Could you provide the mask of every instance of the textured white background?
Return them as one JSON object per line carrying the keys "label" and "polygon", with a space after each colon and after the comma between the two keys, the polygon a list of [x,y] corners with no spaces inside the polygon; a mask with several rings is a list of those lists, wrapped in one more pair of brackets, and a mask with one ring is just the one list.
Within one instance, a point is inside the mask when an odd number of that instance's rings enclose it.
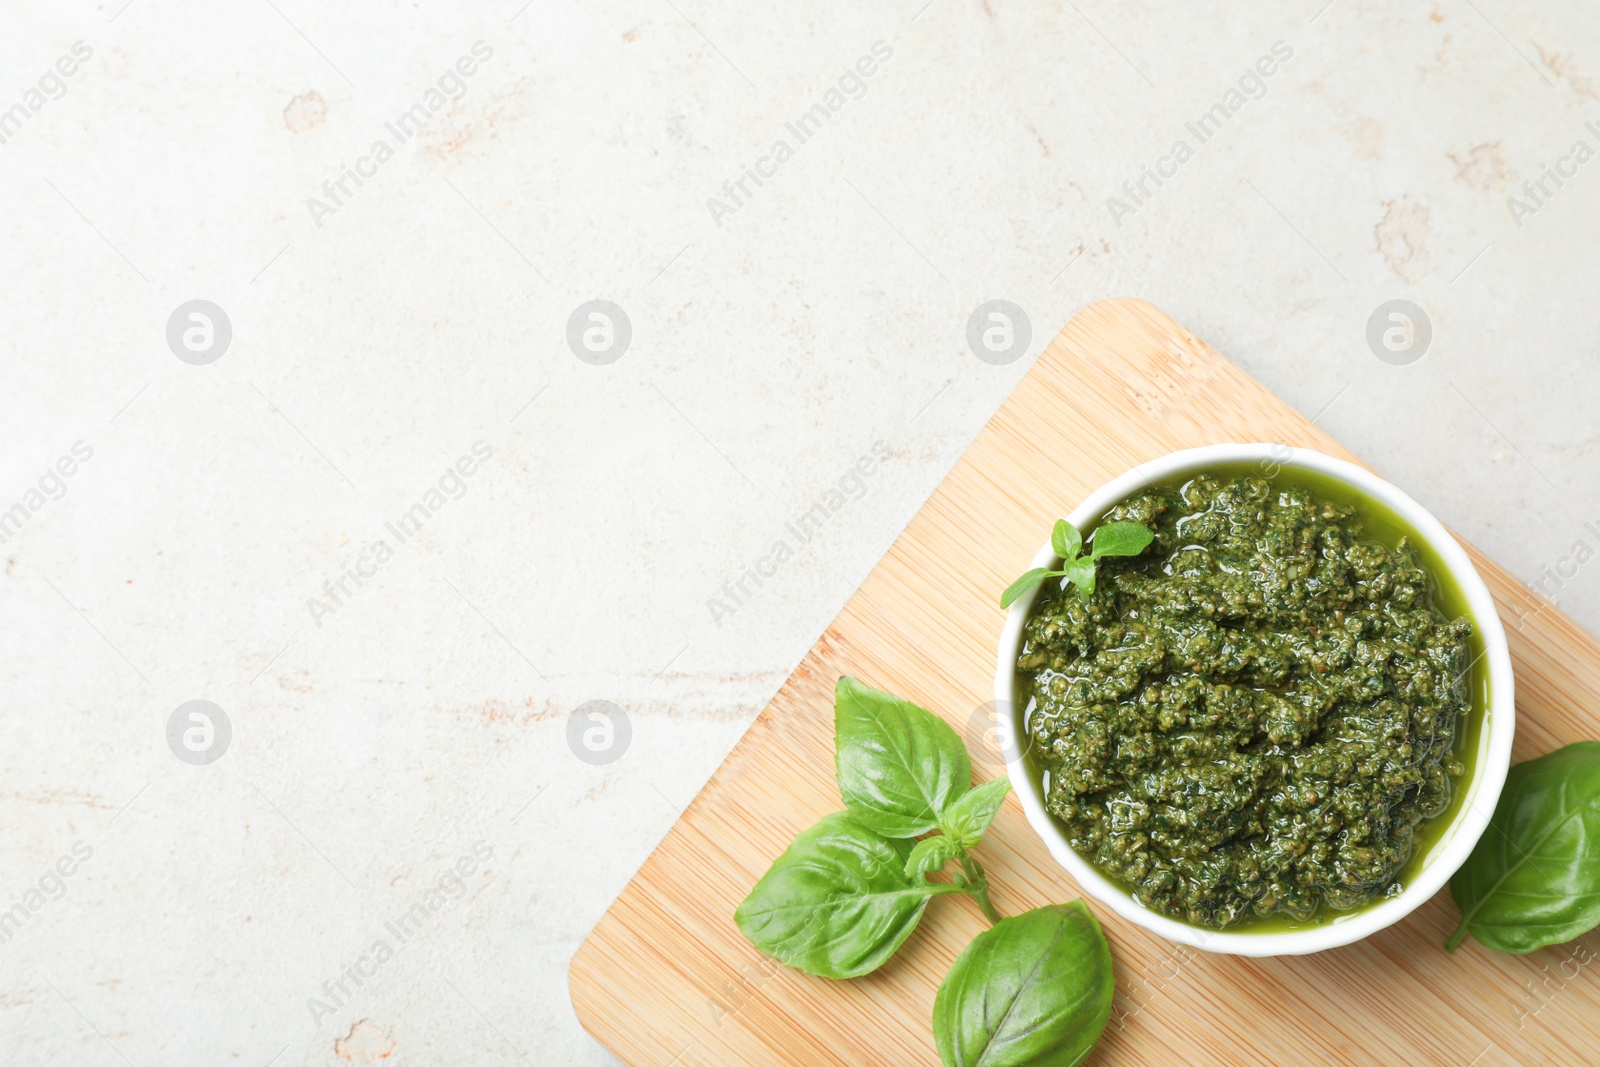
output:
{"label": "textured white background", "polygon": [[[722,0],[411,2],[35,0],[0,14],[0,109],[12,105],[80,38],[95,54],[0,150],[5,236],[0,242],[0,510],[12,506],[79,439],[95,450],[67,487],[0,547],[0,904],[11,906],[80,839],[94,856],[0,948],[0,1059],[9,1064],[244,1064],[614,1063],[575,1023],[564,974],[577,943],[1058,328],[1093,298],[1145,296],[1192,328],[1530,582],[1600,524],[1596,275],[1600,162],[1590,163],[1519,229],[1506,199],[1600,121],[1600,27],[1586,5],[1503,2],[1120,5],[964,0],[736,4]],[[467,90],[319,228],[307,202],[480,38],[495,50]],[[894,51],[867,89],[719,228],[705,205],[879,39]],[[319,628],[305,605],[479,439],[495,451],[468,487]],[[1139,213],[1116,226],[1105,205],[1279,39],[1295,56]],[[351,1002],[315,1027],[307,1004],[479,840],[494,857]],[[714,625],[706,605],[879,439],[893,457],[735,616]],[[965,347],[966,318],[991,297],[1023,306],[1036,338],[1026,359],[991,367]],[[580,762],[564,740],[570,711],[593,698],[617,702],[632,719],[631,749],[607,768]],[[563,341],[568,314],[597,296],[626,309],[634,341],[613,366],[579,363]],[[1363,339],[1368,315],[1394,297],[1427,309],[1435,342],[1413,366],[1380,363]],[[235,339],[212,366],[180,363],[164,341],[168,315],[196,296],[226,309]],[[206,768],[178,762],[164,737],[174,707],[212,699],[232,718],[232,747]],[[1561,606],[1600,629],[1600,564],[1558,590]]]}

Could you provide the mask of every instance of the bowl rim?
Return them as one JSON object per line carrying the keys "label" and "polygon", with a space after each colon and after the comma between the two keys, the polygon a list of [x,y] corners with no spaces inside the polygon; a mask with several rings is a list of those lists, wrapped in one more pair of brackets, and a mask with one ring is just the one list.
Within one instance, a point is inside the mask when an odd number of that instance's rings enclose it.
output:
{"label": "bowl rim", "polygon": [[[1011,605],[999,642],[995,685],[996,737],[1013,787],[1031,826],[1053,856],[1088,893],[1126,919],[1168,939],[1206,951],[1255,957],[1307,954],[1353,943],[1399,921],[1438,892],[1466,859],[1488,825],[1508,773],[1515,723],[1514,682],[1504,628],[1485,584],[1463,548],[1431,513],[1400,489],[1360,466],[1314,450],[1269,443],[1224,443],[1176,451],[1135,466],[1088,495],[1066,518],[1081,529],[1098,521],[1112,506],[1151,484],[1218,465],[1254,462],[1321,473],[1388,506],[1434,549],[1463,592],[1483,644],[1489,679],[1489,707],[1466,801],[1434,847],[1433,855],[1407,886],[1390,899],[1326,926],[1270,933],[1240,933],[1205,929],[1150,911],[1072,850],[1061,827],[1044,808],[1042,787],[1027,766],[1015,690],[1015,662],[1020,651],[1022,630],[1038,591],[1038,586]],[[1048,541],[1032,560],[1031,567],[1049,567],[1058,559]]]}

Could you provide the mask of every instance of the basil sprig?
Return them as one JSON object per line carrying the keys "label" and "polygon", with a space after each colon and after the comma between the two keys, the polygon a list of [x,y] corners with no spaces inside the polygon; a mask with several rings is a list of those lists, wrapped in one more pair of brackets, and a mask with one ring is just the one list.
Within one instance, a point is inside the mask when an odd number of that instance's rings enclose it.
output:
{"label": "basil sprig", "polygon": [[1003,591],[1000,601],[1001,608],[1009,608],[1017,599],[1049,578],[1060,577],[1071,581],[1085,600],[1096,590],[1096,561],[1105,557],[1126,557],[1139,555],[1154,539],[1153,532],[1137,522],[1111,522],[1099,526],[1091,536],[1090,555],[1082,556],[1083,539],[1076,527],[1066,520],[1057,520],[1052,531],[1052,548],[1061,561],[1061,569],[1031,568]]}
{"label": "basil sprig", "polygon": [[[829,815],[795,839],[734,913],[739,928],[752,943],[785,964],[825,978],[853,978],[880,967],[916,927],[931,896],[960,892],[972,897],[993,923],[1001,921],[989,898],[989,883],[981,866],[969,851],[980,844],[1010,785],[1003,776],[972,790],[970,760],[959,738],[945,721],[923,708],[845,677],[837,681],[835,711],[837,780],[848,812]],[[961,866],[948,882],[928,881],[953,861]],[[911,839],[933,831],[939,832],[913,845]]]}
{"label": "basil sprig", "polygon": [[[915,929],[934,895],[970,895],[995,926],[977,938],[956,961],[936,997],[934,1025],[940,1056],[947,1067],[1071,1067],[1096,1043],[1109,1015],[1113,985],[1109,949],[1097,923],[1081,900],[1003,919],[990,901],[988,878],[971,851],[980,845],[1011,787],[1004,776],[970,788],[970,758],[947,722],[921,707],[842,677],[835,693],[836,773],[847,811],[829,814],[793,840],[736,910],[735,921],[747,940],[782,963],[821,977],[845,979],[869,973],[886,963]],[[952,863],[959,865],[946,882],[929,880]]]}
{"label": "basil sprig", "polygon": [[1584,741],[1512,767],[1487,830],[1451,882],[1451,893],[1461,910],[1461,922],[1445,944],[1452,952],[1468,933],[1491,950],[1522,954],[1577,937],[1600,924],[1600,742]]}
{"label": "basil sprig", "polygon": [[933,884],[906,871],[906,857],[911,851],[840,814],[834,812],[798,836],[762,878],[736,912],[737,926],[751,942],[784,964],[824,978],[849,978],[869,973],[885,963],[914,930],[932,896],[962,890],[951,884]]}
{"label": "basil sprig", "polygon": [[1004,921],[978,936],[956,960],[936,995],[933,1014],[935,1040],[945,1067],[1074,1067],[1096,1043],[1109,1018],[1115,991],[1110,951],[1098,923],[1081,899],[1068,904],[1043,907]]}
{"label": "basil sprig", "polygon": [[837,681],[835,710],[837,775],[841,794],[852,818],[891,838],[909,838],[937,829],[940,835],[919,843],[905,869],[924,878],[943,869],[952,859],[961,865],[951,881],[972,897],[992,923],[1001,920],[989,899],[989,885],[981,865],[969,854],[981,841],[1011,785],[1003,775],[970,792],[971,765],[965,747],[947,722],[925,709],[845,676]]}

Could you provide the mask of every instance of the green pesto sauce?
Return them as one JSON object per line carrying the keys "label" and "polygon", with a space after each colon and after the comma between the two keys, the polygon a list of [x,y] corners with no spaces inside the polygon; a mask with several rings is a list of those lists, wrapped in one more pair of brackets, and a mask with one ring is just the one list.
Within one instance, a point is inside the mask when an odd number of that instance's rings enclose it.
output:
{"label": "green pesto sauce", "polygon": [[1201,927],[1282,930],[1333,922],[1398,891],[1427,858],[1464,800],[1468,769],[1475,765],[1485,715],[1466,715],[1474,706],[1487,710],[1487,676],[1464,600],[1434,551],[1387,509],[1335,481],[1298,470],[1267,477],[1260,468],[1239,466],[1140,491],[1101,517],[1147,524],[1157,537],[1140,557],[1100,559],[1096,592],[1086,603],[1070,584],[1047,581],[1027,621],[1018,671],[1032,758],[1044,778],[1047,808],[1065,827],[1071,847],[1148,908]]}

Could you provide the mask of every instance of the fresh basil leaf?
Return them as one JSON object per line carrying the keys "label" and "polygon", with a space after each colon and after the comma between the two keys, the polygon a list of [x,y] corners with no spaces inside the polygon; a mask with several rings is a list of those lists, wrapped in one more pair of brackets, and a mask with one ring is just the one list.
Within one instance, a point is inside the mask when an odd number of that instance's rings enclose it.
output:
{"label": "fresh basil leaf", "polygon": [[913,838],[936,828],[941,814],[971,786],[970,762],[962,741],[945,721],[929,711],[887,693],[866,687],[851,677],[841,677],[837,683],[835,712],[837,780],[846,806],[857,821],[888,837]]}
{"label": "fresh basil leaf", "polygon": [[1044,568],[1034,568],[1026,572],[1003,591],[1000,600],[1001,608],[1007,608],[1024,594],[1040,584],[1048,577],[1064,575],[1065,571],[1054,571]]}
{"label": "fresh basil leaf", "polygon": [[840,813],[833,813],[794,839],[736,910],[735,922],[751,944],[785,964],[824,978],[850,978],[869,973],[885,963],[915,928],[931,896],[960,891],[958,887],[910,879],[905,872],[906,855],[893,843]]}
{"label": "fresh basil leaf", "polygon": [[955,843],[948,836],[938,835],[917,842],[906,861],[905,866],[905,874],[915,882],[923,881],[927,875],[938,872],[956,855]]}
{"label": "fresh basil leaf", "polygon": [[1076,586],[1081,596],[1086,597],[1093,594],[1096,586],[1096,566],[1094,558],[1081,557],[1064,564],[1063,575]]}
{"label": "fresh basil leaf", "polygon": [[941,821],[943,832],[963,849],[972,849],[979,844],[1002,804],[1011,785],[1008,778],[1001,776],[973,789],[959,798],[945,814]]}
{"label": "fresh basil leaf", "polygon": [[1081,550],[1082,541],[1081,534],[1075,526],[1066,520],[1058,520],[1054,525],[1052,533],[1052,548],[1061,560],[1066,561],[1076,558]]}
{"label": "fresh basil leaf", "polygon": [[1452,951],[1467,933],[1490,949],[1519,954],[1574,939],[1600,924],[1600,741],[1579,742],[1511,768],[1489,826],[1449,886],[1462,915],[1460,925],[1445,944]]}
{"label": "fresh basil leaf", "polygon": [[1153,532],[1139,523],[1127,522],[1111,522],[1098,527],[1092,537],[1092,557],[1096,559],[1107,556],[1136,556],[1143,552],[1154,538]]}
{"label": "fresh basil leaf", "polygon": [[1098,923],[1082,900],[1045,907],[1002,921],[976,938],[955,962],[936,995],[932,1021],[939,1054],[946,1067],[1074,1067],[1097,1042],[1110,1016],[1114,989],[1111,955]]}

